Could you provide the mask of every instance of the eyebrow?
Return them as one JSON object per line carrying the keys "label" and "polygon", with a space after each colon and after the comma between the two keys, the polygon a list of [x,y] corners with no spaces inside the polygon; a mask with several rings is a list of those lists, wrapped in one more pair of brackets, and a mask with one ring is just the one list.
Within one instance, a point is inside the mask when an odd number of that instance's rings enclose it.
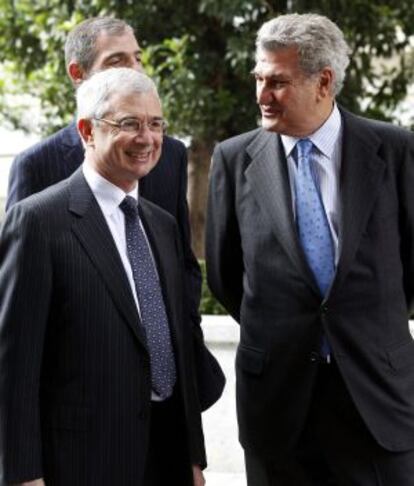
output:
{"label": "eyebrow", "polygon": [[290,81],[291,79],[290,77],[283,73],[277,74],[271,73],[269,74],[263,73],[263,71],[253,69],[250,73],[253,76],[259,75],[272,81]]}
{"label": "eyebrow", "polygon": [[147,116],[131,115],[127,115],[123,116],[118,119],[118,122],[125,120],[131,120],[129,119],[136,120],[141,120],[141,119],[146,117],[152,120],[164,120],[164,119],[163,115],[150,115],[150,114]]}
{"label": "eyebrow", "polygon": [[[106,58],[105,56],[105,60],[111,59],[112,57],[123,56],[127,55],[128,54],[124,51],[118,51],[110,53]],[[142,50],[140,49],[137,50],[132,53],[135,55],[142,55]]]}

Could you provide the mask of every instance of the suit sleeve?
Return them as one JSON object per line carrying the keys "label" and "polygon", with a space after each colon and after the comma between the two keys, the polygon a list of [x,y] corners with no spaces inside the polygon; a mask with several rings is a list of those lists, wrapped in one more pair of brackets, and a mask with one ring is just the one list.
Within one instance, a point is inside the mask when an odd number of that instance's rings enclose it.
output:
{"label": "suit sleeve", "polygon": [[243,291],[243,275],[244,271],[240,235],[235,207],[235,193],[234,182],[226,163],[224,155],[219,144],[214,151],[211,171],[210,175],[206,230],[206,254],[207,280],[212,292],[238,323],[240,319],[240,310]]}
{"label": "suit sleeve", "polygon": [[[185,377],[182,381],[184,388],[184,403],[187,410],[187,418],[189,449],[190,460],[192,464],[197,464],[204,468],[207,466],[203,431],[202,427],[200,398],[198,392],[197,373],[196,356],[199,351],[195,348],[190,329],[194,326],[190,318],[188,305],[183,304],[183,310],[184,316],[183,320],[184,328],[182,339],[183,348],[181,350],[181,365],[182,372]],[[184,261],[182,240],[176,225],[174,225],[175,231],[175,239],[178,259],[182,270],[184,266]],[[182,283],[184,302],[187,300],[186,296],[185,281],[186,277],[185,272],[180,271],[179,274]]]}
{"label": "suit sleeve", "polygon": [[32,170],[32,161],[31,156],[24,152],[23,152],[14,159],[12,163],[9,176],[7,197],[6,202],[6,211],[19,201],[36,192],[36,180],[35,175]]}
{"label": "suit sleeve", "polygon": [[401,234],[401,249],[403,266],[404,282],[404,287],[406,295],[409,317],[414,319],[414,188],[414,135],[409,133],[407,146],[400,176],[400,204],[401,210],[400,214]]}
{"label": "suit sleeve", "polygon": [[39,398],[39,388],[43,347],[51,290],[51,266],[43,229],[39,225],[35,216],[28,213],[19,204],[8,212],[0,234],[0,402],[0,465],[5,481],[13,483],[43,477]]}
{"label": "suit sleeve", "polygon": [[195,366],[197,377],[198,394],[200,402],[201,410],[204,411],[213,405],[220,397],[223,391],[225,383],[225,377],[218,362],[205,345],[204,338],[201,326],[201,318],[199,309],[201,294],[202,277],[200,267],[194,254],[191,247],[191,235],[189,221],[189,213],[187,200],[186,196],[187,192],[187,165],[188,167],[187,154],[183,144],[180,158],[181,162],[179,197],[179,206],[177,212],[177,220],[180,232],[184,257],[185,275],[185,288],[192,325],[193,342],[195,353]]}
{"label": "suit sleeve", "polygon": [[188,166],[187,153],[183,145],[180,157],[180,187],[178,192],[179,196],[177,212],[177,220],[183,244],[184,260],[186,274],[188,299],[190,299],[190,308],[192,319],[195,325],[199,328],[200,320],[199,307],[201,295],[201,285],[202,279],[200,267],[194,254],[191,247],[191,234],[189,222],[189,213],[187,199],[187,168]]}

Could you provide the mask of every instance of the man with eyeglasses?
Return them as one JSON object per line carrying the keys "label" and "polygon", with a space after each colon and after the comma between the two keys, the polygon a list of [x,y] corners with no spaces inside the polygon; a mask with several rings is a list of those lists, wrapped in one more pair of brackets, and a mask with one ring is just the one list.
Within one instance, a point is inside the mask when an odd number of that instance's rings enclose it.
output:
{"label": "man with eyeglasses", "polygon": [[77,126],[85,148],[85,160],[81,167],[69,178],[16,204],[7,212],[0,236],[0,373],[0,464],[6,483],[24,486],[115,486],[204,486],[201,468],[206,465],[200,408],[195,377],[191,324],[185,293],[184,263],[178,227],[173,217],[141,196],[137,191],[142,178],[155,168],[161,154],[165,124],[160,101],[154,84],[146,75],[127,68],[103,70],[85,81],[77,91]]}
{"label": "man with eyeglasses", "polygon": [[163,133],[168,125],[166,121],[161,118],[155,118],[148,121],[145,121],[133,118],[128,118],[122,119],[118,122],[113,120],[109,120],[104,118],[95,118],[95,121],[99,121],[103,122],[120,130],[128,133],[132,133],[141,132],[146,126],[152,133]]}
{"label": "man with eyeglasses", "polygon": [[[187,281],[187,295],[193,323],[192,331],[196,350],[196,368],[201,408],[205,410],[218,400],[223,390],[225,379],[220,367],[215,359],[204,344],[198,309],[201,295],[201,274],[199,266],[191,248],[188,208],[186,196],[187,188],[187,156],[185,146],[180,141],[165,135],[159,162],[153,171],[140,181],[140,194],[173,215],[177,220],[182,240]],[[68,75],[76,89],[95,72],[114,67],[127,67],[141,72],[141,50],[131,27],[123,20],[107,17],[98,17],[85,20],[76,26],[69,34],[65,44],[65,59]],[[12,165],[10,175],[6,211],[20,200],[70,176],[82,164],[84,157],[84,150],[74,122],[17,156]]]}

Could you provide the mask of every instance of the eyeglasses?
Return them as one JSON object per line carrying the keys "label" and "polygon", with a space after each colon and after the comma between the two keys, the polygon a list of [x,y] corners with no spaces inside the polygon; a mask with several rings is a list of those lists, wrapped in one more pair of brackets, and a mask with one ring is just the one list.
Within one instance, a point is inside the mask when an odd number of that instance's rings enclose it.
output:
{"label": "eyeglasses", "polygon": [[93,118],[97,121],[101,121],[119,129],[124,132],[131,133],[140,133],[144,127],[148,127],[151,132],[158,133],[163,133],[166,129],[168,125],[166,121],[161,118],[157,118],[147,121],[140,120],[135,118],[127,118],[123,119],[118,122],[113,120],[109,120],[104,118]]}

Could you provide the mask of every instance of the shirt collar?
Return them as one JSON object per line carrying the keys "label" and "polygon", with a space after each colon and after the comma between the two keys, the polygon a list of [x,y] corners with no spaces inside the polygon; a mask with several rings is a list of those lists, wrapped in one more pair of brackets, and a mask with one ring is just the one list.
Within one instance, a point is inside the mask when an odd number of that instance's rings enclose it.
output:
{"label": "shirt collar", "polygon": [[[310,139],[317,148],[323,154],[329,159],[332,157],[336,143],[340,134],[342,123],[340,112],[335,102],[333,109],[329,117],[320,128],[306,138]],[[285,135],[281,135],[282,143],[287,157],[290,156],[300,138]]]}
{"label": "shirt collar", "polygon": [[118,209],[120,204],[127,195],[132,197],[138,201],[139,196],[138,185],[130,192],[126,193],[121,189],[103,177],[85,160],[82,167],[83,173],[88,184],[99,204],[105,216],[110,216]]}

